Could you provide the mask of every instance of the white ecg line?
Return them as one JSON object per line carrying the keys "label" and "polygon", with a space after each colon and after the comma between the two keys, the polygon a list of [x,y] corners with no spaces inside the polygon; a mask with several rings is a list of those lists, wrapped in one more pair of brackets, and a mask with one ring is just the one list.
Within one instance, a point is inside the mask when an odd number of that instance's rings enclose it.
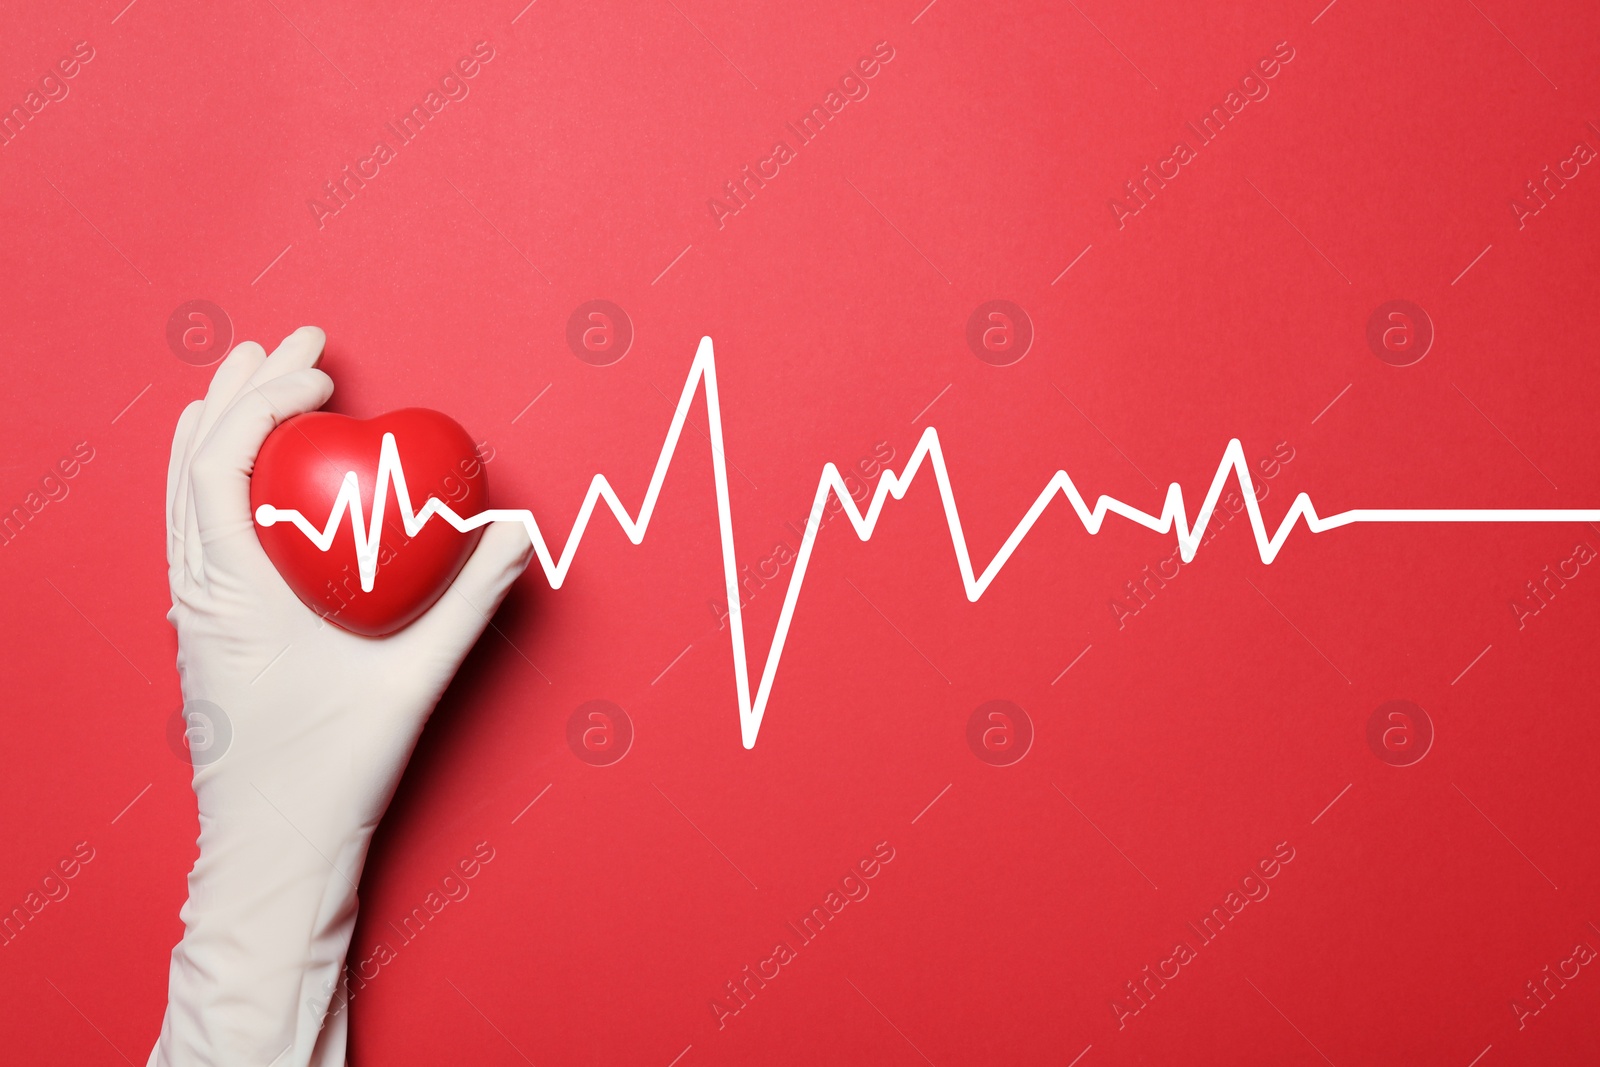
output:
{"label": "white ecg line", "polygon": [[604,474],[595,474],[558,560],[554,558],[533,514],[525,509],[490,509],[465,518],[431,495],[419,512],[412,509],[397,442],[391,433],[382,438],[371,522],[365,522],[357,473],[347,472],[325,526],[319,530],[298,511],[261,504],[254,517],[261,526],[290,521],[322,551],[329,550],[346,513],[354,534],[362,590],[371,591],[376,577],[383,520],[391,487],[408,537],[412,537],[435,515],[464,532],[498,521],[523,524],[552,589],[562,586],[597,502],[603,499],[633,545],[642,542],[698,387],[704,385],[742,739],[746,750],[755,745],[829,495],[837,497],[861,541],[870,540],[887,498],[902,499],[925,461],[929,461],[938,487],[967,599],[979,600],[1058,492],[1068,499],[1089,535],[1097,534],[1107,514],[1115,514],[1160,534],[1175,531],[1182,560],[1193,560],[1231,472],[1236,477],[1262,562],[1270,565],[1300,518],[1313,534],[1356,523],[1405,522],[1579,522],[1600,520],[1600,509],[1356,509],[1321,517],[1305,492],[1298,495],[1275,533],[1269,534],[1256,501],[1247,459],[1238,438],[1229,442],[1194,524],[1189,524],[1181,485],[1172,482],[1159,517],[1102,494],[1090,509],[1065,470],[1058,469],[982,573],[975,573],[935,427],[926,428],[902,473],[885,469],[864,515],[858,508],[835,464],[824,466],[758,688],[752,701],[738,579],[712,338],[701,340],[637,518],[631,517]]}

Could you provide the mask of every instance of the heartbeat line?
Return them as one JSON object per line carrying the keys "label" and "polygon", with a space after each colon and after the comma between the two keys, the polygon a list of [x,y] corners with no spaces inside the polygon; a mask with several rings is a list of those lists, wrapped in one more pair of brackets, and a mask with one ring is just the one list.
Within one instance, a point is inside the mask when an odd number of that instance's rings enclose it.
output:
{"label": "heartbeat line", "polygon": [[903,471],[885,470],[864,514],[857,506],[834,463],[824,465],[767,658],[752,699],[744,626],[738,593],[737,568],[712,338],[701,340],[637,517],[631,517],[604,474],[595,475],[558,559],[554,557],[532,512],[522,509],[489,509],[465,518],[431,495],[420,511],[414,510],[406,485],[399,449],[393,434],[383,435],[370,523],[364,519],[357,473],[347,471],[325,526],[320,530],[298,511],[261,504],[254,517],[262,527],[290,521],[322,552],[331,548],[341,520],[348,514],[355,540],[361,588],[370,592],[377,576],[380,533],[391,487],[408,538],[437,516],[462,533],[497,521],[523,524],[552,589],[562,586],[597,503],[603,499],[633,545],[642,543],[698,387],[704,388],[743,747],[754,748],[829,496],[837,497],[861,541],[870,540],[888,498],[901,500],[926,461],[932,467],[967,598],[977,602],[1058,493],[1067,498],[1088,534],[1097,534],[1109,513],[1161,534],[1174,532],[1183,561],[1193,560],[1231,472],[1237,479],[1261,560],[1271,565],[1299,519],[1314,534],[1357,523],[1572,522],[1600,520],[1600,509],[1356,509],[1319,517],[1307,493],[1298,494],[1276,531],[1269,534],[1259,508],[1243,447],[1238,439],[1230,440],[1193,524],[1189,521],[1181,485],[1171,483],[1159,516],[1101,494],[1091,509],[1065,470],[1057,470],[981,574],[974,570],[938,437],[932,425],[923,432]]}

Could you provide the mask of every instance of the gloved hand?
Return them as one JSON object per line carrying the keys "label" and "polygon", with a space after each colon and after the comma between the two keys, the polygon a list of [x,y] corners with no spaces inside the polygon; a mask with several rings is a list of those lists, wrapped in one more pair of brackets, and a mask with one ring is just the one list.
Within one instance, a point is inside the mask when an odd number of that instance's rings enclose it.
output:
{"label": "gloved hand", "polygon": [[204,400],[189,404],[178,421],[168,474],[168,564],[183,697],[216,705],[215,744],[231,729],[225,752],[196,755],[193,779],[200,820],[199,856],[188,878],[189,896],[180,913],[186,930],[171,959],[168,1006],[151,1066],[344,1064],[343,965],[357,911],[356,890],[372,833],[387,806],[424,723],[461,661],[532,554],[526,533],[516,524],[490,524],[450,590],[417,622],[388,638],[360,637],[322,620],[300,602],[274,569],[257,540],[249,503],[249,477],[260,445],[280,422],[326,403],[334,384],[317,366],[325,339],[321,330],[303,326],[269,356],[253,341],[237,345],[216,371]]}

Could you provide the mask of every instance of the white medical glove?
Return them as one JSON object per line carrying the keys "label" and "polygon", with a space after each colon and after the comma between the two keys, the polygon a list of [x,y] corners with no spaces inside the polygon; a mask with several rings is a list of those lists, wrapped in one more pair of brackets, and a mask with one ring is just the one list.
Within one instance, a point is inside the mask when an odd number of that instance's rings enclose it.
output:
{"label": "white medical glove", "polygon": [[205,399],[188,405],[178,422],[168,474],[168,565],[182,689],[192,726],[209,735],[210,748],[192,748],[200,827],[198,858],[188,878],[184,936],[172,953],[167,1010],[151,1066],[343,1065],[344,1061],[343,964],[356,917],[358,885],[368,845],[431,709],[532,552],[520,526],[491,524],[447,594],[414,624],[385,638],[360,637],[321,619],[295,597],[257,541],[249,500],[249,479],[259,447],[280,422],[325,404],[334,389],[330,377],[316,368],[325,340],[321,330],[303,326],[269,356],[253,341],[235,347],[215,373]]}

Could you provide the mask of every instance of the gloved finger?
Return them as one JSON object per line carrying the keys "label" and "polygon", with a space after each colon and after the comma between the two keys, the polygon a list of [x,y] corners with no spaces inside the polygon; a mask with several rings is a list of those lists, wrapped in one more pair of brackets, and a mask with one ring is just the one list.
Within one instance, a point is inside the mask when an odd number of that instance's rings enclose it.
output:
{"label": "gloved finger", "polygon": [[290,417],[320,408],[333,393],[333,381],[322,371],[308,368],[279,377],[241,395],[214,428],[190,467],[191,487],[201,536],[205,539],[208,573],[214,564],[237,575],[265,563],[265,556],[254,533],[249,498],[250,477],[259,449],[273,429]]}
{"label": "gloved finger", "polygon": [[184,462],[203,408],[203,401],[195,400],[185,407],[177,423],[172,444],[166,484],[166,532],[167,560],[169,567],[169,582],[175,594],[183,572],[184,511],[179,505],[184,499],[183,491],[187,481]]}
{"label": "gloved finger", "polygon": [[208,387],[205,398],[206,406],[190,458],[236,398],[245,389],[246,384],[262,365],[267,357],[263,346],[253,341],[245,341],[235,346],[218,367]]}
{"label": "gloved finger", "polygon": [[[255,342],[245,341],[236,346],[220,364],[208,387],[203,408],[185,459],[185,469],[191,464],[206,438],[246,383],[266,358],[263,348]],[[204,577],[204,561],[195,508],[189,492],[189,478],[182,478],[178,494],[182,497],[182,521],[185,568],[189,578],[197,583]]]}
{"label": "gloved finger", "polygon": [[[445,595],[405,632],[406,637],[427,649],[429,655],[440,655],[453,664],[459,661],[483,631],[514,581],[523,573],[532,557],[532,545],[525,527],[514,523],[498,522],[487,526],[475,549]],[[382,581],[381,566],[377,581]]]}
{"label": "gloved finger", "polygon": [[256,368],[241,395],[249,389],[259,387],[272,380],[297,371],[316,367],[320,362],[326,339],[325,332],[314,326],[302,326],[284,338],[263,363]]}

